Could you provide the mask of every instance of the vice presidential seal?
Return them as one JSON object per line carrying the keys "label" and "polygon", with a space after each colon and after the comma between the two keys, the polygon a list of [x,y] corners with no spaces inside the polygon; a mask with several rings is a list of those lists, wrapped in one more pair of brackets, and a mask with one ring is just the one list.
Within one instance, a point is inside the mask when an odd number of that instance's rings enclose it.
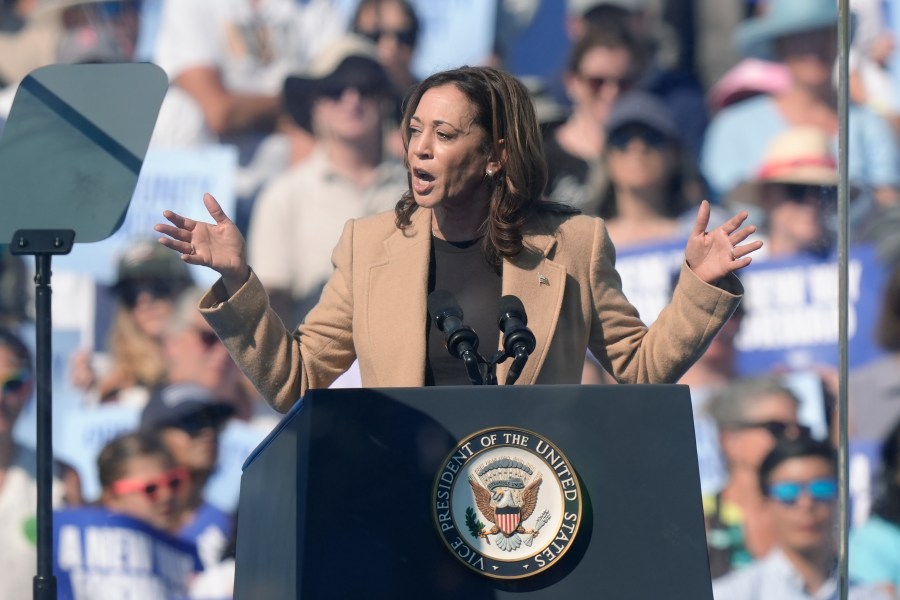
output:
{"label": "vice presidential seal", "polygon": [[534,432],[510,427],[500,427],[477,432],[460,442],[444,461],[434,483],[432,497],[435,524],[443,540],[452,553],[468,567],[493,578],[509,579],[527,577],[551,567],[571,546],[581,523],[581,492],[577,478],[568,460],[555,445]]}

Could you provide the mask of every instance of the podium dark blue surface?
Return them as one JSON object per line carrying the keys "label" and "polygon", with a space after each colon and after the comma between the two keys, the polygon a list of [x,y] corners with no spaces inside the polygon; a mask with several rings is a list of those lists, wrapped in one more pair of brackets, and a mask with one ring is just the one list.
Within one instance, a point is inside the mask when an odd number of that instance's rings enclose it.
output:
{"label": "podium dark blue surface", "polygon": [[[644,385],[576,386],[484,386],[435,388],[311,390],[246,462],[242,480],[239,513],[235,599],[292,598],[500,598],[555,599],[567,597],[609,598],[618,600],[654,598],[712,600],[690,397],[687,386]],[[526,579],[494,580],[470,570],[454,557],[436,532],[432,514],[431,486],[447,455],[460,440],[486,428],[503,426],[525,428],[553,441],[576,468],[584,499],[581,528],[570,550],[552,568]]]}

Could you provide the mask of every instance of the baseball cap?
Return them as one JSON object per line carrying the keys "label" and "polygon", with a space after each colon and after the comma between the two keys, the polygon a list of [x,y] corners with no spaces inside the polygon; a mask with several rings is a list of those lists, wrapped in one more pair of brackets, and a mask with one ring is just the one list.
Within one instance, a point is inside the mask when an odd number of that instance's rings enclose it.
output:
{"label": "baseball cap", "polygon": [[140,430],[151,431],[169,426],[182,427],[193,424],[210,425],[221,424],[234,414],[235,410],[233,406],[217,397],[206,387],[192,383],[178,383],[155,389],[141,415]]}
{"label": "baseball cap", "polygon": [[624,94],[617,100],[606,123],[606,129],[607,135],[611,135],[616,131],[624,127],[635,124],[643,125],[661,133],[666,137],[672,140],[679,140],[680,136],[677,125],[668,108],[661,100],[651,94],[641,91],[632,91]]}

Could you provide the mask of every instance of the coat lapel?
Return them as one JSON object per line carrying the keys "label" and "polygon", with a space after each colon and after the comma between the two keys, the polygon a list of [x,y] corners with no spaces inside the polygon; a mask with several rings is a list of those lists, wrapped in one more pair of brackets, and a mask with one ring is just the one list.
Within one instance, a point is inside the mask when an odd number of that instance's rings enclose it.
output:
{"label": "coat lapel", "polygon": [[[503,263],[502,294],[507,295],[515,295],[521,299],[525,308],[528,320],[528,326],[534,334],[537,342],[536,347],[519,378],[518,383],[534,384],[547,355],[549,344],[555,332],[562,303],[566,277],[566,271],[564,267],[546,258],[554,247],[556,240],[552,235],[534,235],[525,237],[526,248],[520,255]],[[497,367],[497,380],[503,384],[512,361],[508,359]]]}
{"label": "coat lapel", "polygon": [[404,231],[398,230],[385,241],[386,261],[370,267],[367,293],[368,297],[366,321],[368,325],[370,348],[385,348],[385,340],[390,340],[391,353],[375,353],[372,360],[378,381],[390,381],[398,387],[409,386],[415,387],[424,385],[427,315],[426,299],[431,242],[431,210],[419,209],[412,215],[411,226]]}

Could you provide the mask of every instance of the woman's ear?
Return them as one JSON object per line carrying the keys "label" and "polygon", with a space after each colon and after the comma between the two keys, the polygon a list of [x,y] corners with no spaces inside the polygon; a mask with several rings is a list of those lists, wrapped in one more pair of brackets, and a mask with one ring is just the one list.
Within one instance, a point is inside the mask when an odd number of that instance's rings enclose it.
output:
{"label": "woman's ear", "polygon": [[486,166],[486,173],[490,173],[492,175],[501,173],[507,162],[508,153],[507,152],[504,139],[500,139],[497,143],[496,148]]}

